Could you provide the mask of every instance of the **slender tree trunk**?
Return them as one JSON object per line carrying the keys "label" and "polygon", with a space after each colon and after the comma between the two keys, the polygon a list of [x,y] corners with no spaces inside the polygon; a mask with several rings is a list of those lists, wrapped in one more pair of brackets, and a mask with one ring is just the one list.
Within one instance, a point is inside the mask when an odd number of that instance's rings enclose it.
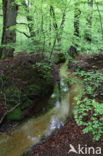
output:
{"label": "slender tree trunk", "polygon": [[103,26],[102,19],[102,15],[101,15],[99,7],[97,2],[96,1],[96,5],[99,16],[100,22],[101,31],[102,37],[102,41],[103,39]]}
{"label": "slender tree trunk", "polygon": [[41,25],[41,30],[43,37],[43,44],[42,51],[42,55],[43,57],[43,52],[45,51],[45,47],[46,45],[45,46],[46,41],[45,40],[46,36],[45,38],[44,25],[44,18],[42,14]]}
{"label": "slender tree trunk", "polygon": [[[79,30],[79,23],[81,11],[80,10],[77,3],[75,3],[74,17],[74,36],[75,36],[79,38],[80,37]],[[73,42],[70,48],[69,48],[68,52],[71,57],[75,57],[77,54],[77,49],[78,45],[74,43]]]}
{"label": "slender tree trunk", "polygon": [[63,12],[62,17],[62,18],[59,30],[60,30],[60,33],[58,37],[58,46],[61,47],[61,43],[63,30],[65,21],[65,16],[66,16],[65,12]]}
{"label": "slender tree trunk", "polygon": [[58,26],[56,21],[55,12],[53,6],[50,6],[50,14],[53,19],[53,25],[56,31],[58,30]]}
{"label": "slender tree trunk", "polygon": [[58,40],[58,26],[55,15],[55,11],[53,7],[54,6],[50,6],[50,14],[53,19],[53,26],[55,30],[55,38],[54,39],[52,48],[50,54],[50,60],[51,58],[56,45],[56,41]]}
{"label": "slender tree trunk", "polygon": [[16,42],[16,33],[15,29],[10,30],[8,29],[12,26],[15,26],[16,24],[16,20],[18,7],[15,2],[15,0],[5,0],[1,1],[3,2],[3,28],[2,39],[1,43],[3,46],[0,50],[0,57],[4,57],[4,58],[8,57],[12,57],[13,56],[14,48],[12,48],[8,45],[14,43]]}
{"label": "slender tree trunk", "polygon": [[24,7],[26,13],[26,17],[28,24],[27,25],[29,30],[30,36],[27,38],[31,38],[32,41],[34,45],[38,45],[41,43],[35,39],[37,34],[41,31],[39,29],[36,31],[34,31],[35,26],[34,23],[34,15],[31,14],[30,10],[30,6],[34,4],[31,4],[34,2],[31,2],[28,0],[27,1],[25,0],[22,2],[22,4]]}
{"label": "slender tree trunk", "polygon": [[92,36],[91,32],[92,24],[92,17],[93,11],[92,13],[93,5],[93,0],[88,0],[88,5],[90,12],[89,11],[89,16],[87,18],[87,22],[89,29],[89,33],[87,30],[85,34],[85,39],[89,42],[91,42],[92,38],[91,40]]}
{"label": "slender tree trunk", "polygon": [[[51,37],[52,25],[52,21],[50,17],[49,23],[50,21],[49,26],[49,30],[50,34],[49,45],[51,48],[51,42],[52,44],[51,38],[53,37]],[[52,16],[51,11],[51,6],[50,9],[50,16]]]}
{"label": "slender tree trunk", "polygon": [[[90,26],[91,28],[92,22],[92,10],[91,12],[90,10],[90,15],[88,19],[88,23]],[[88,0],[88,6],[91,7],[91,10],[93,9],[93,0]]]}
{"label": "slender tree trunk", "polygon": [[34,22],[33,15],[30,14],[29,5],[30,4],[27,5],[25,1],[23,4],[25,6],[25,10],[27,15],[26,16],[27,22],[28,20],[28,25],[30,36],[30,38],[33,38],[35,35],[34,28],[34,24],[33,20]]}
{"label": "slender tree trunk", "polygon": [[53,44],[52,49],[50,53],[50,60],[53,54],[54,49],[56,44],[57,36],[55,36]]}
{"label": "slender tree trunk", "polygon": [[75,7],[74,16],[74,35],[78,37],[80,36],[79,33],[79,20],[81,12],[79,8],[78,7],[78,6]]}
{"label": "slender tree trunk", "polygon": [[49,42],[49,47],[51,47],[51,18],[50,20],[49,23],[50,21],[49,26],[49,31],[50,35]]}
{"label": "slender tree trunk", "polygon": [[[58,25],[56,20],[55,11],[53,7],[54,6],[50,6],[50,14],[53,19],[53,24],[56,34],[57,39],[56,39],[58,43],[59,48],[61,45],[61,40],[62,32],[64,27],[65,17],[66,15],[64,11],[63,13],[61,22],[60,27]],[[58,30],[60,30],[60,33],[58,33]],[[55,42],[55,41],[54,40],[54,42]]]}

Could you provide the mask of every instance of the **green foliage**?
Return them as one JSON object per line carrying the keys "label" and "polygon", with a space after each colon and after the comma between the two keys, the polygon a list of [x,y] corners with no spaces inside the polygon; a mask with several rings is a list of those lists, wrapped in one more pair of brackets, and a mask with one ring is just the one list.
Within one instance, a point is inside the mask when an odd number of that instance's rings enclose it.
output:
{"label": "green foliage", "polygon": [[103,102],[98,102],[95,100],[96,98],[97,97],[101,99],[103,99],[103,88],[101,86],[103,83],[103,76],[100,72],[96,71],[87,72],[83,71],[80,71],[75,73],[82,77],[83,77],[83,85],[85,86],[84,89],[84,97],[82,94],[82,98],[76,98],[77,102],[77,105],[75,107],[75,119],[78,125],[84,125],[85,127],[83,131],[83,133],[86,133],[91,132],[92,135],[95,140],[99,140],[101,136],[103,133]]}
{"label": "green foliage", "polygon": [[85,93],[91,95],[89,96],[94,97],[95,98],[98,94],[100,97],[100,93],[102,96],[103,88],[99,86],[102,86],[103,82],[103,74],[98,71],[94,70],[96,71],[92,71],[86,72],[88,71],[84,72],[86,71],[75,72],[78,76],[83,77],[83,82],[85,86]]}
{"label": "green foliage", "polygon": [[6,99],[6,103],[9,109],[10,108],[13,106],[18,105],[16,104],[20,103],[20,97],[21,99],[20,95],[21,97],[21,92],[20,91],[17,87],[11,86],[7,88],[4,90],[5,97]]}
{"label": "green foliage", "polygon": [[[25,92],[24,94],[26,95],[24,97],[27,98],[26,101],[28,101],[28,103],[30,103],[30,99],[28,99],[28,97],[31,97],[32,98],[32,95],[33,97],[36,96],[36,95],[39,96],[42,93],[42,88],[40,84],[31,84],[31,85],[29,85],[26,87]],[[29,96],[27,97],[27,96]],[[28,100],[29,100],[29,101]]]}
{"label": "green foliage", "polygon": [[88,132],[92,133],[93,137],[95,140],[99,140],[101,136],[103,133],[103,103],[99,103],[94,100],[88,99],[89,98],[85,98],[82,100],[78,100],[77,102],[75,113],[75,119],[78,125],[83,125],[86,127],[83,129],[83,133],[88,133]]}
{"label": "green foliage", "polygon": [[36,62],[36,67],[39,73],[41,73],[43,78],[46,79],[50,78],[51,76],[52,78],[51,69],[51,65],[47,63],[43,62],[38,62],[37,64]]}
{"label": "green foliage", "polygon": [[[17,35],[17,39],[16,44],[11,46],[15,47],[15,52],[18,52],[26,49],[26,51],[31,52],[46,52],[44,53],[49,52],[52,50],[54,41],[55,40],[55,36],[57,36],[55,47],[55,49],[58,49],[63,52],[66,53],[70,46],[75,44],[78,45],[78,51],[85,52],[94,52],[103,49],[103,45],[102,43],[103,39],[102,22],[101,18],[102,20],[103,13],[102,8],[103,2],[98,0],[95,2],[93,8],[91,8],[86,0],[71,1],[63,0],[64,1],[58,0],[54,1],[54,0],[45,1],[37,0],[36,1],[32,0],[27,1],[21,0],[17,0],[15,1],[19,6],[18,15],[17,20],[17,22],[16,26],[10,27],[10,30],[16,29]],[[73,29],[74,23],[74,18],[75,6],[79,8],[81,12],[79,26],[80,34],[80,38],[74,35],[74,27]],[[92,29],[88,24],[87,20],[92,14]],[[88,33],[92,38],[92,42],[90,43],[86,41],[85,36],[87,35],[88,37]],[[0,28],[4,27],[3,26],[3,18],[0,16],[0,24]],[[52,6],[54,10],[53,16],[51,16],[50,10],[50,6]],[[3,15],[2,14],[3,12],[1,7],[0,8],[0,15]],[[2,29],[1,29],[0,30],[0,36],[2,36]],[[2,6],[2,1],[0,1],[0,5],[1,6]],[[62,26],[61,27],[62,21],[64,22]],[[57,25],[57,28],[55,28],[55,25]],[[63,14],[64,16],[65,14],[64,19],[63,18]],[[98,7],[97,9],[97,5],[98,3]],[[99,7],[99,12],[98,10]]]}

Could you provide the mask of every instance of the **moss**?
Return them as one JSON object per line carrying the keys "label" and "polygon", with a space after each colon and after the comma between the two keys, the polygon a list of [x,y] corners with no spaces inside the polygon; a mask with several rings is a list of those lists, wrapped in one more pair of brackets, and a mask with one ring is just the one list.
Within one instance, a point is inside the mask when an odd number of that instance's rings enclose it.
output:
{"label": "moss", "polygon": [[22,112],[20,108],[15,109],[13,112],[12,112],[7,115],[7,119],[12,120],[21,120],[22,118]]}

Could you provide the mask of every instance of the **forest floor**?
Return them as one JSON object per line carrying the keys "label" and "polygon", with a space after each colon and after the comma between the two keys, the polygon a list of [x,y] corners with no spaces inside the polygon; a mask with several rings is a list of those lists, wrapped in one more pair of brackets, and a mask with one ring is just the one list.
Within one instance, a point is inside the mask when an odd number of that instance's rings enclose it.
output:
{"label": "forest floor", "polygon": [[[33,148],[33,152],[28,156],[74,156],[78,155],[83,156],[81,155],[99,156],[103,156],[103,134],[98,142],[92,139],[93,138],[91,134],[90,133],[84,134],[83,135],[82,129],[85,127],[81,126],[78,126],[75,121],[73,116],[72,118],[67,121],[66,124],[49,137],[46,141],[41,144],[35,145]],[[76,63],[70,63],[68,67],[68,71],[71,72],[72,72],[77,68],[81,69],[79,70],[92,71],[97,71],[97,70],[103,73],[103,52],[102,52],[98,54],[89,54],[84,56],[80,55],[74,60],[78,62]],[[102,151],[102,154],[85,154],[85,149],[85,147],[94,147],[96,150],[96,147],[101,147]],[[72,144],[76,150],[77,148],[78,150],[78,145],[79,145],[84,148],[83,150],[84,152],[83,154],[78,154],[71,152],[70,154],[68,153],[70,149],[70,144]],[[103,102],[103,95],[101,98],[100,92],[100,88],[103,88],[103,87],[102,83],[101,85],[96,91],[97,94],[96,99],[98,101]]]}

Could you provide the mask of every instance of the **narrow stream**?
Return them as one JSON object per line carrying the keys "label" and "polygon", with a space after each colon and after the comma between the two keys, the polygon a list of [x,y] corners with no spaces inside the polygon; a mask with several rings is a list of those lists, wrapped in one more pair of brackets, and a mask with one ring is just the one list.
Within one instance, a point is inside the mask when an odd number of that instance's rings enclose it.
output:
{"label": "narrow stream", "polygon": [[[50,98],[49,102],[53,102],[54,107],[46,113],[36,118],[33,118],[20,125],[13,129],[7,132],[3,133],[0,137],[0,156],[21,156],[23,152],[27,150],[30,147],[34,145],[40,141],[43,135],[44,136],[49,136],[56,128],[60,128],[60,126],[62,126],[67,117],[72,113],[72,104],[70,101],[70,91],[68,88],[67,82],[68,74],[66,66],[66,64],[62,64],[60,69],[61,83],[61,90],[58,89],[58,85],[57,87],[56,85],[53,93]],[[76,85],[75,87],[77,87]],[[79,87],[80,89],[80,86]]]}

